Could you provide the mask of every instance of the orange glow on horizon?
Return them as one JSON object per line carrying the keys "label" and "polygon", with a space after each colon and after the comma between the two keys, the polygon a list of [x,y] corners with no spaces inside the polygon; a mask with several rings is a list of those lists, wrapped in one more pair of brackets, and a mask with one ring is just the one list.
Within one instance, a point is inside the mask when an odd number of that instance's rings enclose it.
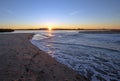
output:
{"label": "orange glow on horizon", "polygon": [[109,25],[105,24],[99,24],[87,25],[89,24],[81,25],[54,25],[50,23],[51,24],[43,25],[33,25],[35,26],[27,25],[0,25],[0,29],[3,29],[1,28],[6,29],[33,29],[46,28],[50,31],[52,31],[54,29],[120,29],[120,25],[118,24],[119,25],[115,24],[107,24]]}

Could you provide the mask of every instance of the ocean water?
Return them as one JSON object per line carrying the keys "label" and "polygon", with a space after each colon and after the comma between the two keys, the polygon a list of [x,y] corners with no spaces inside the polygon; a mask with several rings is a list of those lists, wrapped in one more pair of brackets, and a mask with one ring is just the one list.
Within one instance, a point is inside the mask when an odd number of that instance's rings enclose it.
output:
{"label": "ocean water", "polygon": [[49,31],[47,32],[40,32],[36,33],[30,41],[33,44],[42,50],[46,52],[52,57],[54,58],[61,63],[66,65],[76,71],[82,75],[87,77],[88,78],[92,81],[120,81],[120,34],[95,34],[81,33],[77,31]]}

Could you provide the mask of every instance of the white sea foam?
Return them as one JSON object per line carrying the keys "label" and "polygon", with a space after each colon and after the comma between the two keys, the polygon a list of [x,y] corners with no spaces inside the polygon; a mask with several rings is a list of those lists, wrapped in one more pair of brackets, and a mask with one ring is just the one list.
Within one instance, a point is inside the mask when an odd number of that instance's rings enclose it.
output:
{"label": "white sea foam", "polygon": [[74,70],[87,77],[93,81],[99,80],[101,81],[106,80],[108,81],[115,80],[119,81],[120,79],[120,34],[95,34],[79,33],[75,31],[73,32],[60,32],[52,33],[52,37],[50,36],[46,33],[38,33],[35,35],[34,36],[31,41],[32,43],[33,44],[47,53],[58,61],[66,65]]}

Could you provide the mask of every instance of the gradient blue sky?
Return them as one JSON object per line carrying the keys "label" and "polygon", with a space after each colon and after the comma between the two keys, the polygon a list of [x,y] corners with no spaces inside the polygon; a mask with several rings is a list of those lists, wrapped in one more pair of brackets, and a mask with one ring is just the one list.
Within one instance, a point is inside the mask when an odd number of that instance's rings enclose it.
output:
{"label": "gradient blue sky", "polygon": [[73,28],[76,26],[80,26],[84,28],[86,27],[91,28],[89,27],[95,26],[95,28],[105,28],[103,27],[112,28],[119,28],[120,26],[120,0],[0,0],[0,26],[1,28],[6,27],[10,27],[15,28],[14,26],[18,27],[19,28],[32,26],[33,27],[37,26],[38,27],[46,25],[51,24],[58,26],[70,26]]}

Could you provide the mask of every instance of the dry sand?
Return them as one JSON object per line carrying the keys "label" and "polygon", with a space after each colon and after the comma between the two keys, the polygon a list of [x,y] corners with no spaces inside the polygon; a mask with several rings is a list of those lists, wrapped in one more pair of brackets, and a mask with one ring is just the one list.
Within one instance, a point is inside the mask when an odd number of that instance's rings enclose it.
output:
{"label": "dry sand", "polygon": [[31,44],[29,40],[31,38],[32,34],[0,34],[0,81],[89,81],[86,78],[78,74],[64,65],[59,63],[54,59],[52,58],[47,54]]}

